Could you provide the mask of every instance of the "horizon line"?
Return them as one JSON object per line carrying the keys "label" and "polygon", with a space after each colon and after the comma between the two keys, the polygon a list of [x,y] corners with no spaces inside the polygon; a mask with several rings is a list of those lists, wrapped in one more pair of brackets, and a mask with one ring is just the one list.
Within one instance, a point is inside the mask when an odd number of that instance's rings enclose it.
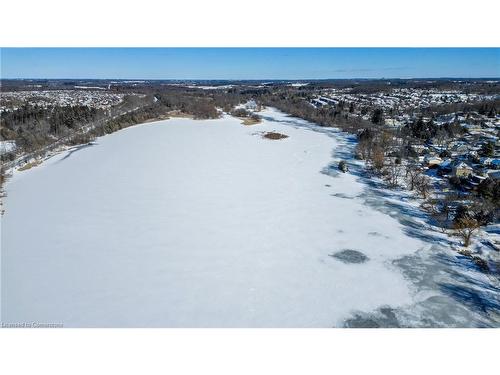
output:
{"label": "horizon line", "polygon": [[340,78],[289,78],[235,78],[231,79],[223,78],[100,78],[82,77],[78,78],[30,77],[20,78],[22,77],[6,77],[8,78],[0,77],[0,81],[5,80],[87,80],[104,81],[108,80],[127,81],[320,81],[343,80],[421,80],[428,79],[441,80],[454,79],[473,80],[471,79],[485,80],[489,79],[496,80],[500,80],[500,77],[477,77],[443,76],[441,77],[383,77],[379,78],[373,77],[362,77]]}

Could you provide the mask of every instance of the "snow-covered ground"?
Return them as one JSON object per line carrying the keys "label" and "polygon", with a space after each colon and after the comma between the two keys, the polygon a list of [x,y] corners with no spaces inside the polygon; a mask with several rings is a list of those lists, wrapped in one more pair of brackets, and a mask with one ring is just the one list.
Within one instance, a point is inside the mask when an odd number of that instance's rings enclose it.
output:
{"label": "snow-covered ground", "polygon": [[15,141],[0,141],[0,155],[13,151],[16,147]]}
{"label": "snow-covered ground", "polygon": [[[376,187],[360,173],[360,165],[349,159],[351,173],[341,174],[335,169],[339,158],[349,158],[353,138],[332,129],[320,128],[268,108],[259,113],[264,119],[260,125],[242,126],[239,120],[228,116],[217,120],[174,119],[135,126],[98,139],[94,145],[71,149],[28,171],[16,172],[6,186],[5,213],[2,219],[2,323],[30,322],[61,323],[66,327],[293,327],[376,326],[499,326],[498,286],[446,247],[444,236],[432,237],[419,223],[418,214],[400,198]],[[267,130],[289,135],[286,139],[272,140],[261,138]],[[465,283],[469,294],[464,296],[460,283]]]}

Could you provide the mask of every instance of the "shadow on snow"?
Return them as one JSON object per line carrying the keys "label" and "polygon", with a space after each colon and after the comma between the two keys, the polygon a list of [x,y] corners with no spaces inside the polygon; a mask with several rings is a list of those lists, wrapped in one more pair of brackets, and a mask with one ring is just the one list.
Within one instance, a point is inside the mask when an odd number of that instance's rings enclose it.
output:
{"label": "shadow on snow", "polygon": [[350,327],[493,327],[500,327],[500,295],[499,280],[494,276],[484,274],[470,258],[449,252],[449,248],[455,242],[430,230],[432,219],[418,207],[407,204],[412,198],[397,189],[391,190],[381,181],[374,178],[365,169],[363,163],[353,159],[356,137],[334,128],[323,127],[304,120],[292,117],[277,119],[267,116],[262,117],[269,122],[276,122],[298,128],[304,128],[324,134],[336,140],[337,146],[332,152],[332,162],[320,171],[332,177],[339,177],[338,160],[346,160],[349,164],[349,173],[357,177],[366,187],[364,192],[355,198],[363,199],[365,204],[398,220],[404,233],[409,236],[420,240],[431,246],[419,250],[414,254],[392,261],[399,267],[406,278],[411,281],[418,291],[425,290],[439,293],[404,309],[383,306],[373,312],[353,312],[353,316],[344,321],[343,326]]}

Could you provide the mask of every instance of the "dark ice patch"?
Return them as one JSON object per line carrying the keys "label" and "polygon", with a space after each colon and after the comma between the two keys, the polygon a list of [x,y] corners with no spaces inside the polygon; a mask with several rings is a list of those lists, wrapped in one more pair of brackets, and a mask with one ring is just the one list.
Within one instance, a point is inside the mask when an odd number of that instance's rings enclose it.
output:
{"label": "dark ice patch", "polygon": [[339,252],[330,255],[330,256],[339,260],[345,263],[347,263],[352,264],[352,263],[356,264],[363,263],[369,260],[369,259],[366,255],[361,252],[360,252],[356,250],[346,249]]}
{"label": "dark ice patch", "polygon": [[364,313],[355,314],[353,318],[347,319],[344,324],[345,329],[346,328],[401,328],[402,326],[397,317],[394,309],[390,307],[383,307],[373,314],[362,314]]}
{"label": "dark ice patch", "polygon": [[350,196],[346,194],[342,193],[335,193],[330,195],[332,195],[332,196],[340,198],[349,199],[355,199],[355,197],[354,196]]}

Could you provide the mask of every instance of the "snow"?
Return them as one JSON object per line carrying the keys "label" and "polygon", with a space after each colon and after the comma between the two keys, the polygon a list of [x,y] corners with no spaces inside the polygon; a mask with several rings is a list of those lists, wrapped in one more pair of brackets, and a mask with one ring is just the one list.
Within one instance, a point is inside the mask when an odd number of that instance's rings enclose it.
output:
{"label": "snow", "polygon": [[[367,183],[355,173],[337,173],[337,160],[349,150],[351,138],[333,129],[319,128],[271,109],[259,112],[264,122],[254,126],[242,126],[239,120],[226,115],[223,119],[201,121],[178,118],[135,126],[98,139],[96,144],[62,153],[27,171],[15,173],[6,186],[5,213],[2,219],[2,322],[31,322],[62,323],[67,327],[339,327],[357,311],[372,312],[385,305],[405,311],[426,298],[436,296],[440,292],[418,289],[403,267],[396,264],[432,247],[423,238],[409,234],[399,219],[376,206],[377,198],[366,204]],[[364,263],[345,263],[331,255],[345,250],[355,250],[368,258]],[[263,139],[261,133],[273,130],[290,136],[280,140]],[[446,310],[451,301],[441,307]]]}
{"label": "snow", "polygon": [[255,111],[257,108],[257,103],[253,100],[248,100],[247,102],[238,104],[233,108],[238,109],[244,109],[250,111]]}
{"label": "snow", "polygon": [[16,147],[15,141],[10,141],[0,141],[0,155],[6,153],[13,151]]}

